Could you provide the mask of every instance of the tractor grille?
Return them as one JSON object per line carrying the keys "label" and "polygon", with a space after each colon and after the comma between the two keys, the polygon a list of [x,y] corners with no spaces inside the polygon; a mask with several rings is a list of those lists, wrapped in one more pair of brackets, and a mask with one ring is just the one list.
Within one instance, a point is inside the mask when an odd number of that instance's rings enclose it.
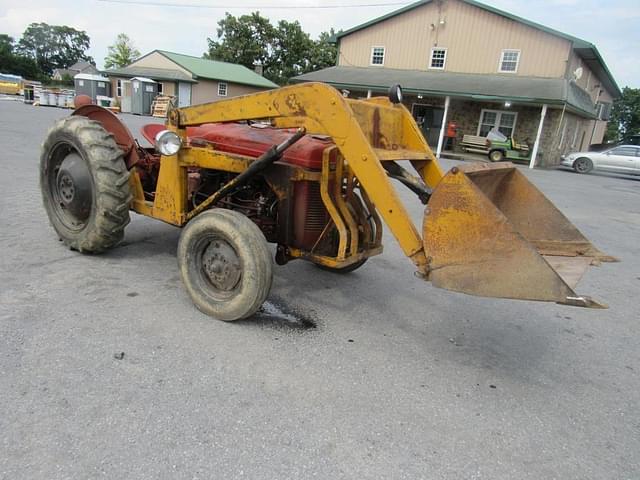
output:
{"label": "tractor grille", "polygon": [[317,241],[324,229],[328,221],[329,217],[328,213],[322,201],[319,182],[301,181],[296,183],[294,190],[294,202],[293,213],[294,221],[293,225],[295,246],[305,250],[311,250]]}

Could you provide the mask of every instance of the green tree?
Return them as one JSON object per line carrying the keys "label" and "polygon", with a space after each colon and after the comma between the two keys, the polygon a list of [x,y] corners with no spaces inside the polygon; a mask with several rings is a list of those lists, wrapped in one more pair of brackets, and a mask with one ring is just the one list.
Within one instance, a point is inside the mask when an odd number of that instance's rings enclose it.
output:
{"label": "green tree", "polygon": [[67,68],[80,60],[95,64],[92,58],[86,54],[90,44],[90,39],[85,31],[80,31],[68,26],[49,25],[45,23],[33,23],[28,26],[18,44],[16,50],[18,54],[33,59],[41,71],[50,76],[55,68]]}
{"label": "green tree", "polygon": [[317,41],[315,41],[311,53],[309,60],[309,71],[313,71],[337,65],[337,46],[335,42],[335,37],[336,33],[332,27],[329,32],[321,32]]}
{"label": "green tree", "polygon": [[291,78],[309,70],[309,59],[314,47],[314,42],[310,39],[309,34],[305,33],[298,21],[290,22],[281,19],[278,23],[272,49],[272,54],[269,62],[264,71],[265,76],[276,83],[282,85],[286,83]]}
{"label": "green tree", "polygon": [[130,38],[124,33],[119,33],[114,44],[108,47],[108,53],[104,60],[105,68],[121,68],[130,64],[141,55]]}
{"label": "green tree", "polygon": [[14,42],[13,38],[6,34],[0,34],[0,55],[6,56],[7,55],[13,54]]}
{"label": "green tree", "polygon": [[609,141],[614,141],[621,140],[631,135],[640,134],[640,89],[636,88],[624,87],[622,91],[622,97],[616,100],[613,105],[611,115],[607,126],[606,139]]}
{"label": "green tree", "polygon": [[42,74],[37,65],[32,59],[18,55],[15,51],[15,42],[13,38],[5,34],[0,34],[0,72],[23,76],[21,77],[34,80],[42,79]]}
{"label": "green tree", "polygon": [[292,76],[335,65],[337,49],[329,40],[335,35],[334,30],[322,33],[317,41],[310,38],[297,21],[291,22],[282,20],[275,26],[258,12],[236,17],[228,13],[218,22],[217,39],[208,38],[208,51],[204,54],[204,58],[242,64],[252,70],[256,64],[262,65],[264,76],[281,85],[286,84]]}
{"label": "green tree", "polygon": [[259,12],[253,13],[236,17],[228,13],[218,22],[217,39],[207,38],[209,50],[204,54],[204,58],[241,64],[252,70],[255,63],[259,63],[267,69],[272,58],[273,46],[276,34],[274,27],[267,18],[261,16]]}

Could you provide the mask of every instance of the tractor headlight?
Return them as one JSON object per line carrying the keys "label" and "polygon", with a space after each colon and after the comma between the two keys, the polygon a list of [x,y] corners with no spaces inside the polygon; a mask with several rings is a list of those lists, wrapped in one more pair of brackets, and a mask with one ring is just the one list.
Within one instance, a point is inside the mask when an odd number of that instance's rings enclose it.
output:
{"label": "tractor headlight", "polygon": [[180,149],[182,145],[182,141],[180,137],[174,132],[169,130],[162,130],[156,135],[155,140],[155,147],[158,152],[163,155],[168,156],[175,155]]}

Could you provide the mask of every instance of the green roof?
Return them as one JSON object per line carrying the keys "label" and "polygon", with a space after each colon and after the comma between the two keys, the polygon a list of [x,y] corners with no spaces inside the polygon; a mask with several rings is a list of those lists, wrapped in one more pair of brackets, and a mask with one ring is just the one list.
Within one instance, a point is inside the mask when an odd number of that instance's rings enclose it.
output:
{"label": "green roof", "polygon": [[[594,44],[584,40],[537,23],[474,0],[460,0],[468,4],[520,23],[555,36],[561,37],[573,43],[573,47],[580,56],[584,58],[588,66],[594,70],[612,92],[614,97],[622,95],[620,90],[612,75]],[[366,28],[412,10],[421,6],[432,2],[434,0],[420,0],[411,4],[382,16],[376,18],[347,30],[338,33],[334,36],[337,41],[341,38],[355,32]],[[588,53],[585,59],[585,52],[589,52]]]}
{"label": "green roof", "polygon": [[278,85],[242,65],[231,63],[205,59],[198,57],[170,52],[162,50],[154,50],[172,61],[192,73],[195,79],[200,78],[218,80],[266,88],[277,88]]}
{"label": "green roof", "polygon": [[189,75],[180,70],[174,69],[164,69],[145,67],[126,66],[127,67],[104,70],[100,72],[108,76],[139,77],[146,77],[155,80],[176,81],[192,83],[196,83],[196,81]]}

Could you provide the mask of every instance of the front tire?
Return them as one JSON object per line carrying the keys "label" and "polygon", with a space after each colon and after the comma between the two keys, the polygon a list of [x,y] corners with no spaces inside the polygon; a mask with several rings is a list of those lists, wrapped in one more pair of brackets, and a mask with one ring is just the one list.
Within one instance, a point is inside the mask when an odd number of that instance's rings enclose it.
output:
{"label": "front tire", "polygon": [[505,157],[505,153],[501,150],[491,150],[488,155],[491,162],[496,162],[503,161]]}
{"label": "front tire", "polygon": [[50,129],[42,147],[40,162],[40,185],[44,206],[51,224],[64,244],[72,249],[88,253],[102,252],[116,245],[123,238],[125,226],[130,222],[129,209],[132,198],[128,182],[129,176],[122,154],[112,135],[105,130],[100,123],[81,116],[71,116],[60,120]]}
{"label": "front tire", "polygon": [[573,165],[574,170],[578,173],[585,174],[590,172],[593,168],[593,164],[590,159],[585,157],[581,157],[576,160]]}
{"label": "front tire", "polygon": [[213,209],[201,213],[185,226],[180,237],[177,256],[182,279],[189,294],[198,309],[215,318],[226,321],[239,320],[253,315],[266,299],[270,291],[273,277],[271,256],[265,237],[258,227],[244,215],[234,211],[222,209]]}

